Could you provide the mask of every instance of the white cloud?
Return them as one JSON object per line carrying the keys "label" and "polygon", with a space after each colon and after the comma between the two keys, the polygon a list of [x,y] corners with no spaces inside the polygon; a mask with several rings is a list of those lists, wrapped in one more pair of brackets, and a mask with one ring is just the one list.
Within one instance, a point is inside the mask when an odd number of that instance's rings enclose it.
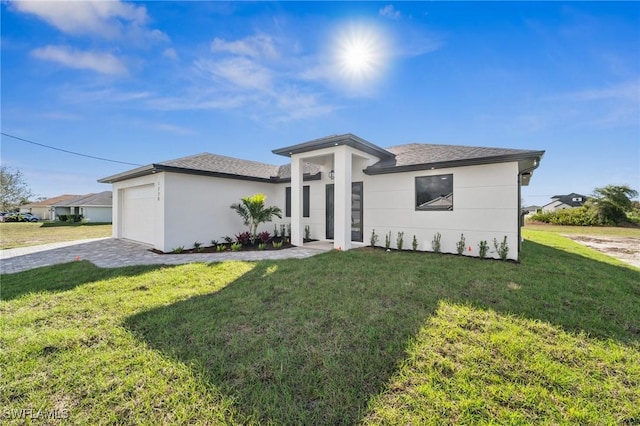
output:
{"label": "white cloud", "polygon": [[117,58],[113,54],[107,53],[75,50],[67,46],[61,46],[50,45],[32,50],[30,54],[39,59],[53,61],[71,68],[84,69],[95,71],[104,74],[112,75],[127,74],[127,67]]}
{"label": "white cloud", "polygon": [[196,63],[196,67],[213,77],[216,81],[226,83],[242,89],[256,89],[260,91],[270,91],[272,86],[271,73],[269,69],[247,58],[241,57],[236,57],[217,61],[200,61]]}
{"label": "white cloud", "polygon": [[379,11],[379,15],[387,18],[394,19],[398,19],[401,17],[401,13],[395,9],[393,5],[386,5],[386,6],[380,9]]}
{"label": "white cloud", "polygon": [[188,128],[165,123],[159,123],[161,124],[156,124],[152,126],[155,129],[162,132],[168,132],[180,135],[194,135],[198,133],[193,130]]}
{"label": "white cloud", "polygon": [[173,48],[168,48],[163,51],[163,56],[174,61],[178,59],[177,53],[175,49]]}
{"label": "white cloud", "polygon": [[167,39],[165,34],[157,30],[150,30],[146,28],[148,17],[145,7],[119,1],[14,1],[11,6],[19,12],[28,13],[36,16],[65,33],[75,35],[94,35],[109,39],[124,38],[134,38],[139,41],[139,37],[152,40]]}
{"label": "white cloud", "polygon": [[81,118],[79,115],[75,114],[61,112],[51,111],[52,112],[47,112],[42,114],[41,116],[46,119],[55,120],[63,120],[67,121],[67,120],[71,121],[80,120]]}
{"label": "white cloud", "polygon": [[240,40],[228,41],[216,37],[211,44],[211,48],[212,52],[225,52],[240,56],[246,56],[254,58],[263,57],[270,59],[277,59],[279,55],[278,51],[275,46],[273,40],[269,35],[263,34],[258,34],[254,36],[250,36]]}

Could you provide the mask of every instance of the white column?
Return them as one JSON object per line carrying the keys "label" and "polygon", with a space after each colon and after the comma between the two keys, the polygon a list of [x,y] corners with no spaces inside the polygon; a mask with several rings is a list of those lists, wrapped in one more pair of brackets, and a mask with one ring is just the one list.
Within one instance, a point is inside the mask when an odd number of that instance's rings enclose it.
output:
{"label": "white column", "polygon": [[334,204],[334,249],[350,250],[351,246],[351,200],[352,196],[351,192],[352,178],[352,155],[346,146],[340,146],[336,148],[334,156],[334,171],[335,173],[334,186],[335,199]]}
{"label": "white column", "polygon": [[295,246],[303,246],[303,224],[302,220],[303,212],[303,198],[302,194],[303,180],[303,172],[302,159],[296,155],[292,155],[291,160],[291,243]]}

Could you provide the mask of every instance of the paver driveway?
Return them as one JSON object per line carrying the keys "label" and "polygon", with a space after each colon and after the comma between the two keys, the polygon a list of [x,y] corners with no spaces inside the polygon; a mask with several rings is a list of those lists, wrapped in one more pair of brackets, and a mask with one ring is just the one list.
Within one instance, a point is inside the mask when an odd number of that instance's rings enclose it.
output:
{"label": "paver driveway", "polygon": [[239,260],[254,261],[268,259],[305,258],[324,252],[326,248],[312,247],[295,247],[281,250],[236,252],[166,255],[160,255],[149,251],[148,247],[131,241],[109,238],[84,240],[5,250],[0,251],[0,274],[15,273],[34,268],[81,260],[87,260],[99,267],[116,267],[136,265],[163,264],[172,265],[196,262],[216,262],[230,260]]}

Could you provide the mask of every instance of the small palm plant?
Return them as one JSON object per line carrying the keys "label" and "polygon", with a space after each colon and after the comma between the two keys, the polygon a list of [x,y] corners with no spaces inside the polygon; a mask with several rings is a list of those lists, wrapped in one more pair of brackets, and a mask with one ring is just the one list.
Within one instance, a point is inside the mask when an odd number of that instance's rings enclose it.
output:
{"label": "small palm plant", "polygon": [[281,218],[281,209],[275,206],[265,207],[266,195],[259,193],[250,196],[242,198],[240,203],[235,203],[230,206],[230,208],[237,212],[243,220],[245,225],[249,227],[249,232],[251,236],[251,242],[255,243],[258,226],[262,223],[271,221],[273,216]]}

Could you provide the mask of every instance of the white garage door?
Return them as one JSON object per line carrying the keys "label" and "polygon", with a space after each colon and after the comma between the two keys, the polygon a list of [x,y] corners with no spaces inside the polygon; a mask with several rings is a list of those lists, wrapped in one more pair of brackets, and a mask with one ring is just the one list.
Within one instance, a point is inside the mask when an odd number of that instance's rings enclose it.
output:
{"label": "white garage door", "polygon": [[150,244],[155,244],[154,234],[155,216],[155,195],[154,184],[146,185],[128,188],[124,189],[122,211],[122,236],[125,238]]}

